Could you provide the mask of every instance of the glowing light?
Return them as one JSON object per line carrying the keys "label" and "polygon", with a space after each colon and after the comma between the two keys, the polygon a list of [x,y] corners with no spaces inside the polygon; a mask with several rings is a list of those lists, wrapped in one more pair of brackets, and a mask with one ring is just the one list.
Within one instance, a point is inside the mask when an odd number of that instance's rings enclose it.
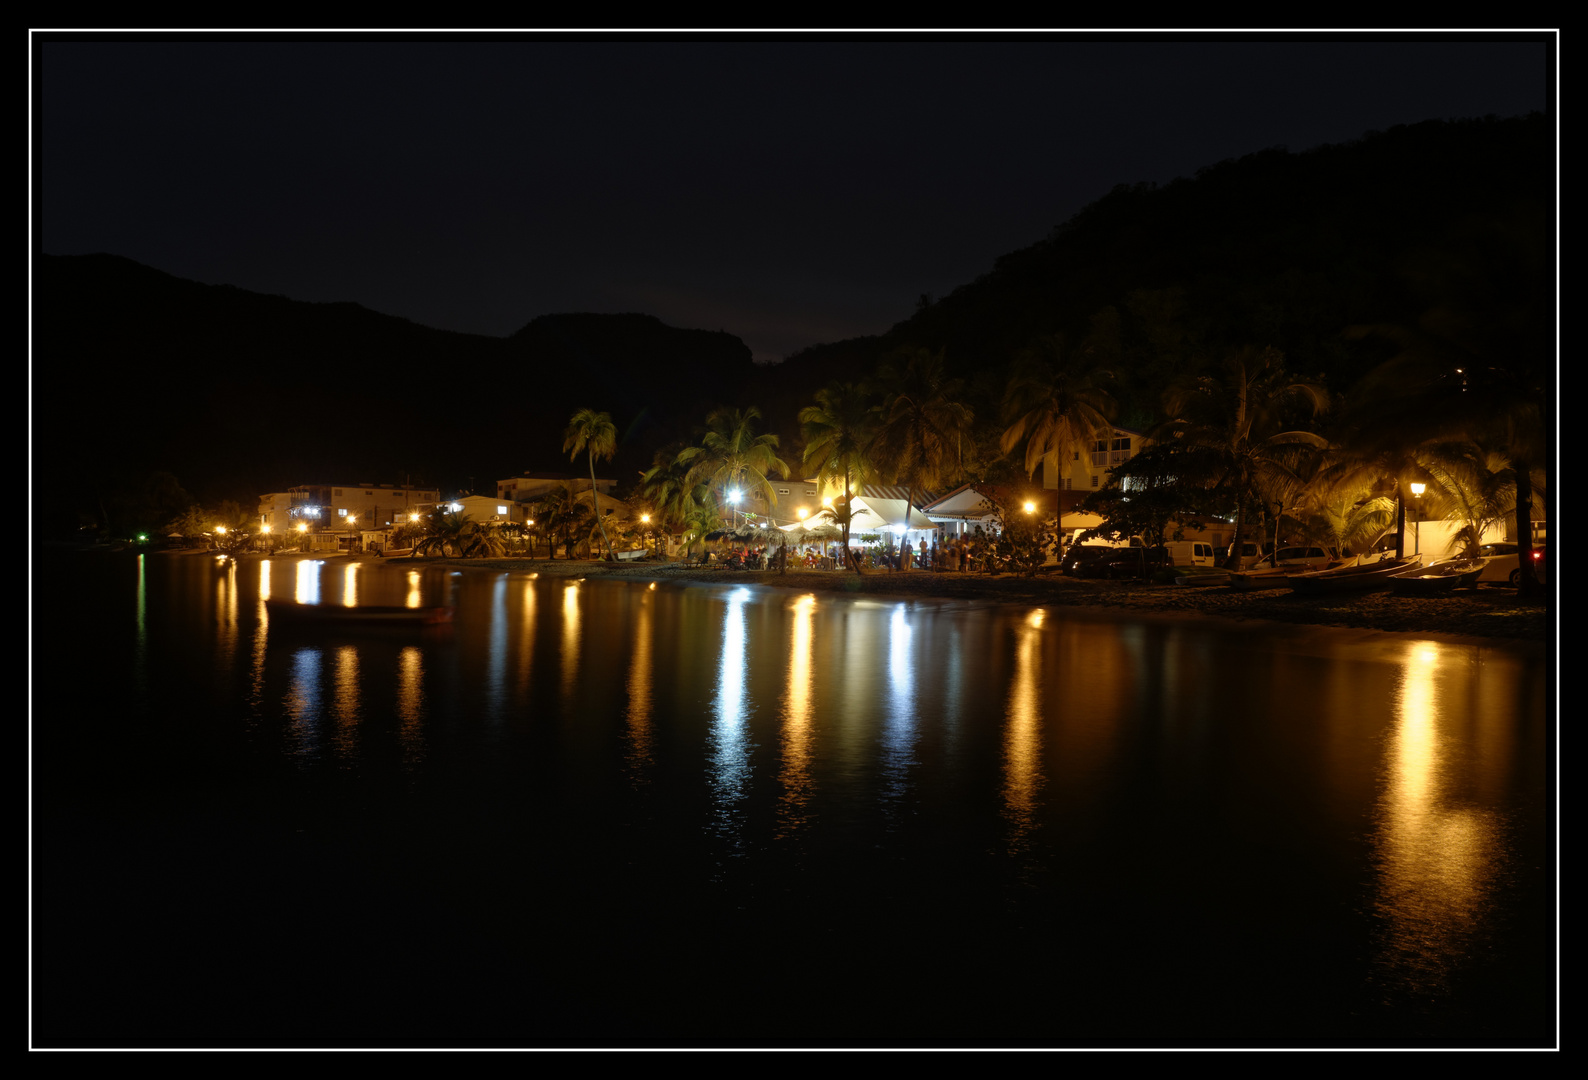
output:
{"label": "glowing light", "polygon": [[1414,482],[1409,485],[1415,498],[1420,498],[1426,489],[1426,484]]}
{"label": "glowing light", "polygon": [[1024,509],[1026,513],[1030,514],[1035,512],[1036,506],[1034,502],[1029,500],[1024,503]]}

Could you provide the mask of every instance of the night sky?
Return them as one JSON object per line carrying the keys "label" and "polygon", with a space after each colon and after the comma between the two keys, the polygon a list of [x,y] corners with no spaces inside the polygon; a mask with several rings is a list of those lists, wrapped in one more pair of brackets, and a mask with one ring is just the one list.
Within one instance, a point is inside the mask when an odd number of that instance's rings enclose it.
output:
{"label": "night sky", "polygon": [[34,172],[37,237],[46,254],[116,253],[183,278],[312,301],[349,301],[433,327],[502,337],[547,312],[649,312],[674,325],[733,332],[766,362],[811,344],[882,332],[911,313],[920,294],[942,295],[988,271],[998,255],[1027,246],[1117,184],[1166,180],[1273,145],[1299,150],[1422,119],[1519,115],[1552,107],[1551,51],[1543,35],[1428,38],[1009,37],[822,40],[730,37],[370,38],[364,40],[125,36],[104,40],[34,35]]}

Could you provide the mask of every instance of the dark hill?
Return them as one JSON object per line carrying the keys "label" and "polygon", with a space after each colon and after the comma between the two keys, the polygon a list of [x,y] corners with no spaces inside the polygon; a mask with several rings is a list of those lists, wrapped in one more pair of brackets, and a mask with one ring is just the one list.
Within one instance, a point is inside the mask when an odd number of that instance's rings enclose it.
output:
{"label": "dark hill", "polygon": [[880,337],[815,347],[786,362],[823,370],[832,353],[854,366],[857,349],[867,353],[866,370],[890,349],[906,345],[945,350],[951,368],[968,377],[1005,370],[1014,354],[1038,337],[1055,334],[1129,376],[1135,410],[1150,413],[1165,378],[1199,356],[1246,344],[1273,345],[1285,351],[1294,371],[1324,376],[1337,390],[1352,385],[1382,354],[1370,343],[1349,343],[1341,334],[1349,325],[1414,322],[1425,311],[1473,290],[1472,274],[1488,278],[1496,295],[1532,281],[1551,263],[1556,166],[1554,124],[1542,115],[1507,120],[1429,121],[1299,153],[1274,148],[1217,164],[1167,184],[1120,185],[1033,245],[999,258],[990,272],[921,309]]}
{"label": "dark hill", "polygon": [[566,315],[537,318],[507,340],[435,330],[347,303],[316,304],[187,281],[116,256],[39,257],[34,278],[34,485],[57,521],[97,510],[110,493],[156,470],[171,472],[202,502],[231,498],[248,505],[256,494],[304,482],[423,482],[452,489],[494,490],[494,480],[521,470],[556,468],[568,415],[585,405],[611,412],[623,435],[619,458],[602,469],[625,480],[649,465],[654,447],[687,435],[704,411],[703,383],[716,392],[745,378],[751,367],[749,348],[727,333],[675,329],[644,315]]}

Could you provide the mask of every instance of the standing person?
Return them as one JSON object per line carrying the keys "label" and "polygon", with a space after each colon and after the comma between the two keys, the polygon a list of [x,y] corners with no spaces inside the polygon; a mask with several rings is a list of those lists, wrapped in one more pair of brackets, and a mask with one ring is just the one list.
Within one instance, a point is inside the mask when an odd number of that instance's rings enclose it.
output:
{"label": "standing person", "polygon": [[929,569],[927,554],[927,545],[924,537],[919,540],[919,558],[918,565],[923,569]]}

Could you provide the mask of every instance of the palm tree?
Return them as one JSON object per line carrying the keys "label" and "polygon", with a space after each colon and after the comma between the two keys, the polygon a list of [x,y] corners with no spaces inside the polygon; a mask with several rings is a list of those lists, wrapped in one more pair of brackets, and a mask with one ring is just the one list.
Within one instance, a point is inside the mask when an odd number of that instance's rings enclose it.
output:
{"label": "palm tree", "polygon": [[1430,442],[1469,440],[1503,455],[1513,469],[1516,488],[1514,519],[1521,594],[1532,594],[1540,589],[1531,555],[1535,482],[1553,460],[1558,355],[1554,210],[1550,202],[1522,200],[1494,219],[1473,218],[1454,227],[1439,249],[1431,249],[1410,284],[1428,305],[1414,324],[1356,327],[1354,336],[1383,338],[1398,346],[1397,355],[1370,374],[1361,387],[1366,412],[1375,422],[1363,425],[1364,437],[1417,447]]}
{"label": "palm tree", "polygon": [[763,416],[756,407],[741,410],[724,408],[711,413],[707,421],[707,430],[700,445],[682,450],[677,460],[687,468],[689,483],[709,485],[715,497],[731,491],[758,494],[767,508],[776,507],[776,493],[770,477],[774,473],[786,479],[791,471],[789,465],[778,456],[779,440],[775,434],[755,434],[755,425]]}
{"label": "palm tree", "polygon": [[[1520,472],[1503,453],[1483,447],[1473,440],[1430,444],[1424,447],[1423,466],[1432,483],[1428,492],[1430,508],[1450,521],[1459,522],[1465,554],[1474,555],[1483,542],[1483,535],[1516,508]],[[1543,470],[1536,470],[1529,487],[1542,493],[1544,486]]]}
{"label": "palm tree", "polygon": [[807,469],[814,465],[821,485],[843,478],[842,512],[831,508],[824,512],[840,525],[846,560],[849,548],[851,512],[849,508],[854,486],[865,484],[870,467],[867,449],[873,435],[877,412],[863,386],[847,383],[836,383],[816,393],[816,403],[803,409],[799,415],[806,444],[804,463]]}
{"label": "palm tree", "polygon": [[576,482],[570,480],[561,483],[547,492],[540,502],[541,521],[548,534],[548,559],[554,558],[555,546],[560,540],[564,545],[566,558],[572,558],[572,550],[581,534],[594,535],[595,530],[586,520],[591,511],[590,506],[575,486]]}
{"label": "palm tree", "polygon": [[1074,452],[1089,452],[1097,441],[1112,438],[1115,403],[1104,385],[1112,379],[1108,372],[1082,372],[1071,358],[1060,353],[1056,340],[1050,338],[1020,356],[1004,396],[1003,409],[1006,426],[1000,447],[1006,455],[1025,442],[1025,466],[1029,479],[1043,459],[1053,459],[1056,477]]}
{"label": "palm tree", "polygon": [[600,512],[595,479],[594,461],[597,456],[609,461],[616,452],[616,430],[609,413],[582,408],[572,416],[565,434],[564,451],[570,451],[570,461],[582,450],[588,453],[591,482],[591,498],[605,549],[605,559],[612,560],[611,547]]}
{"label": "palm tree", "polygon": [[468,515],[460,511],[449,511],[438,508],[424,524],[424,533],[413,545],[413,556],[436,554],[445,556],[449,547],[459,556],[463,555],[466,540],[474,524]]}
{"label": "palm tree", "polygon": [[899,481],[909,485],[904,525],[907,530],[917,490],[940,486],[951,464],[957,464],[960,444],[971,428],[972,411],[958,399],[963,390],[961,382],[946,378],[942,354],[916,350],[908,354],[896,355],[884,364],[879,378],[885,391],[871,453]]}
{"label": "palm tree", "polygon": [[1235,528],[1227,566],[1237,570],[1248,507],[1289,503],[1302,484],[1296,467],[1306,451],[1327,448],[1328,442],[1314,432],[1281,429],[1288,410],[1301,409],[1315,416],[1328,408],[1329,398],[1321,387],[1293,378],[1284,368],[1279,350],[1247,348],[1228,354],[1217,372],[1198,373],[1171,387],[1164,402],[1171,419],[1154,433],[1157,440],[1179,439],[1203,461],[1209,488],[1234,500]]}
{"label": "palm tree", "polygon": [[1329,475],[1326,471],[1320,475],[1303,495],[1296,511],[1303,535],[1308,539],[1333,548],[1338,553],[1365,551],[1395,527],[1396,501],[1370,480],[1364,483],[1359,473],[1355,478]]}

